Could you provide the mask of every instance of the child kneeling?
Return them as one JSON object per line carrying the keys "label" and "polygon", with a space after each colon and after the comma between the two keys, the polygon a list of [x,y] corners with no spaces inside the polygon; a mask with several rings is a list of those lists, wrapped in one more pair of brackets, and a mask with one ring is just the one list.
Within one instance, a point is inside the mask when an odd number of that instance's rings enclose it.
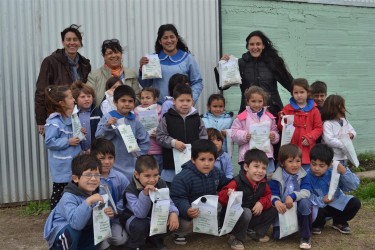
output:
{"label": "child kneeling", "polygon": [[[272,205],[276,207],[278,213],[283,214],[294,206],[294,202],[297,202],[297,208],[298,220],[300,227],[301,240],[300,245],[301,249],[311,249],[311,223],[312,204],[308,198],[310,197],[310,184],[308,180],[306,171],[301,167],[302,157],[302,152],[300,148],[293,144],[287,144],[280,147],[279,154],[279,159],[280,167],[275,171],[269,184],[272,192]],[[280,239],[280,228],[277,221],[274,227],[274,239]]]}
{"label": "child kneeling", "polygon": [[243,191],[242,206],[244,210],[232,231],[232,235],[229,242],[233,250],[240,250],[244,249],[243,243],[246,239],[246,235],[247,235],[254,240],[261,242],[265,242],[269,241],[269,237],[266,234],[270,226],[275,220],[278,214],[276,209],[271,204],[271,191],[265,179],[268,163],[268,156],[262,151],[257,149],[247,150],[244,156],[244,170],[240,171],[239,175],[235,177],[232,181],[219,192],[219,202],[224,207],[228,204],[229,196],[233,191]]}
{"label": "child kneeling", "polygon": [[[150,155],[141,155],[136,161],[134,174],[131,182],[124,192],[124,208],[125,206],[124,216],[126,220],[125,225],[129,237],[126,245],[132,249],[143,249],[146,244],[146,238],[157,249],[166,249],[163,242],[167,234],[160,234],[148,237],[150,230],[150,221],[152,206],[152,202],[149,196],[150,192],[158,189],[167,187],[166,183],[159,177],[159,168],[155,159]],[[172,231],[178,229],[179,225],[178,216],[179,212],[171,200],[170,204],[168,220],[169,230]]]}
{"label": "child kneeling", "polygon": [[[101,163],[95,157],[88,155],[79,155],[72,160],[72,180],[64,189],[62,198],[57,205],[52,211],[48,217],[44,229],[44,238],[48,241],[49,249],[90,249],[95,250],[92,217],[93,207],[99,202],[103,202],[102,196],[97,192],[100,184],[100,179]],[[113,217],[113,212],[111,206],[103,210],[108,216]]]}
{"label": "child kneeling", "polygon": [[325,224],[328,217],[333,217],[333,228],[344,234],[350,234],[351,230],[348,223],[357,213],[361,206],[360,200],[351,195],[347,195],[343,192],[347,192],[355,190],[358,186],[360,182],[357,176],[351,172],[349,168],[344,167],[342,164],[338,164],[337,170],[340,175],[340,177],[337,189],[331,200],[328,200],[328,193],[331,180],[332,170],[332,162],[335,151],[325,144],[316,144],[310,153],[311,165],[306,177],[308,177],[312,186],[310,199],[314,205],[318,207],[318,211],[317,216],[312,225],[313,234],[320,234]]}

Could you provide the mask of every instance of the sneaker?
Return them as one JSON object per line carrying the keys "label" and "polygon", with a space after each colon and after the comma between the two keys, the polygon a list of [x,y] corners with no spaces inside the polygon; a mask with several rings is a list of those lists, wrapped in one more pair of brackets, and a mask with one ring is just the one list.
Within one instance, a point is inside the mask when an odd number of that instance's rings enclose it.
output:
{"label": "sneaker", "polygon": [[187,244],[187,240],[185,236],[181,236],[176,234],[175,236],[174,234],[174,243],[178,245],[183,245]]}
{"label": "sneaker", "polygon": [[322,228],[318,227],[316,228],[312,228],[312,234],[316,235],[320,235],[322,231]]}
{"label": "sneaker", "polygon": [[232,234],[229,238],[228,243],[229,244],[230,244],[231,249],[234,250],[244,250],[244,246],[242,242],[234,237]]}
{"label": "sneaker", "polygon": [[340,232],[344,234],[351,234],[351,227],[350,229],[349,225],[335,224],[333,224],[332,227]]}
{"label": "sneaker", "polygon": [[271,239],[267,236],[263,236],[263,237],[258,235],[255,231],[251,229],[247,229],[247,236],[251,238],[252,240],[264,243],[269,241]]}
{"label": "sneaker", "polygon": [[300,249],[311,249],[311,239],[309,238],[307,239],[301,238],[300,247]]}

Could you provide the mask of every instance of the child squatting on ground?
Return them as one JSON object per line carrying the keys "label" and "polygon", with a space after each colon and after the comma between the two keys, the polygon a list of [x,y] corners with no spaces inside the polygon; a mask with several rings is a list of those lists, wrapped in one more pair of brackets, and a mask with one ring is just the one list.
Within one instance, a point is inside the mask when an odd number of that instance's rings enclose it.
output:
{"label": "child squatting on ground", "polygon": [[[100,178],[101,164],[96,158],[90,155],[79,155],[73,159],[71,165],[72,171],[71,182],[68,183],[64,190],[61,200],[48,216],[44,229],[44,237],[48,243],[49,249],[63,250],[64,249],[86,249],[95,250],[93,228],[93,207],[99,202],[103,202],[102,196],[98,193],[100,182]],[[113,212],[110,206],[103,211],[110,217],[113,217]]]}
{"label": "child squatting on ground", "polygon": [[[128,233],[129,237],[126,245],[132,249],[143,249],[146,243],[146,240],[152,245],[154,249],[167,249],[164,245],[163,241],[167,234],[159,234],[149,237],[148,237],[150,230],[150,221],[152,206],[152,202],[149,196],[150,192],[156,189],[165,188],[167,187],[166,183],[159,177],[159,169],[156,161],[151,155],[144,155],[137,158],[134,174],[131,182],[124,194],[124,203],[125,211],[123,215],[125,221],[125,227]],[[178,216],[179,212],[171,199],[170,203],[168,220],[167,224],[170,231],[176,230],[179,226]]]}
{"label": "child squatting on ground", "polygon": [[[256,149],[246,151],[244,158],[244,169],[226,186],[219,192],[219,201],[223,208],[227,206],[230,194],[234,191],[243,191],[242,206],[244,210],[232,231],[228,242],[233,250],[243,250],[244,248],[243,242],[245,242],[247,236],[254,240],[261,242],[268,242],[269,238],[266,234],[270,226],[275,220],[278,214],[276,209],[271,204],[271,191],[265,179],[268,162],[268,157],[263,151]],[[222,213],[225,213],[225,209],[223,209]]]}
{"label": "child squatting on ground", "polygon": [[351,170],[339,163],[337,169],[337,170],[340,175],[338,186],[331,200],[328,199],[328,194],[332,172],[332,162],[334,153],[332,149],[325,144],[318,144],[310,151],[311,167],[307,174],[307,177],[311,184],[311,194],[310,199],[314,206],[314,209],[318,209],[317,217],[316,218],[312,225],[313,234],[320,234],[328,218],[331,217],[333,221],[332,227],[340,232],[344,234],[350,234],[351,230],[348,223],[351,219],[355,217],[361,206],[360,200],[351,195],[347,195],[343,192],[347,192],[355,190],[358,186],[360,182],[357,176],[350,171]]}
{"label": "child squatting on ground", "polygon": [[205,139],[201,139],[192,143],[192,149],[191,160],[185,163],[182,167],[182,171],[176,175],[172,183],[171,190],[171,197],[179,212],[180,227],[176,232],[174,236],[174,243],[183,245],[187,243],[186,235],[193,232],[193,218],[197,218],[199,216],[199,212],[198,208],[192,208],[191,203],[203,195],[216,195],[219,190],[228,183],[229,179],[226,178],[218,169],[214,167],[215,160],[217,156],[217,149],[213,142]]}
{"label": "child squatting on ground", "polygon": [[[295,202],[297,202],[297,208],[298,220],[300,227],[301,240],[300,245],[301,249],[311,249],[311,218],[312,206],[310,200],[309,201],[311,187],[305,170],[301,167],[302,155],[301,149],[297,146],[293,144],[287,144],[280,147],[279,154],[279,159],[280,167],[278,167],[272,177],[272,179],[269,184],[272,192],[272,205],[277,209],[278,213],[283,214],[289,209],[293,207]],[[275,239],[279,239],[280,235],[280,230],[278,218],[274,225],[273,234]]]}

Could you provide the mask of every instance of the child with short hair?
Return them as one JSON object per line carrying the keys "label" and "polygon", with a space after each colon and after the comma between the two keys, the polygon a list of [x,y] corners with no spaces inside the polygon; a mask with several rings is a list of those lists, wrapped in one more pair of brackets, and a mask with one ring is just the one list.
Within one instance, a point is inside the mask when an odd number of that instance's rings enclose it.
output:
{"label": "child with short hair", "polygon": [[347,156],[345,150],[344,145],[340,139],[341,136],[347,134],[352,141],[356,136],[356,132],[352,126],[346,118],[346,114],[345,101],[343,97],[339,95],[330,95],[326,100],[323,107],[322,111],[323,129],[323,142],[333,149],[334,155],[332,160],[338,161],[345,166],[347,166]]}
{"label": "child with short hair", "polygon": [[[134,110],[135,115],[139,120],[139,113],[142,112],[150,110],[154,110],[157,114],[158,122],[159,123],[161,119],[161,107],[158,103],[157,105],[158,98],[160,93],[159,90],[152,87],[146,87],[142,89],[140,93],[141,97],[141,105],[137,106]],[[156,160],[158,164],[160,173],[161,173],[163,169],[163,165],[162,148],[156,141],[156,128],[149,134],[150,138],[150,145],[148,153],[148,155],[153,155]]]}
{"label": "child with short hair", "polygon": [[173,97],[174,106],[165,113],[157,129],[156,136],[157,143],[163,147],[163,171],[160,176],[167,182],[172,182],[175,175],[175,167],[172,148],[175,148],[180,151],[184,151],[186,147],[185,144],[190,144],[199,139],[207,139],[207,132],[197,110],[193,106],[192,90],[190,86],[184,85],[177,85],[174,90]]}
{"label": "child with short hair", "polygon": [[[149,147],[149,137],[147,132],[140,122],[136,119],[135,115],[131,112],[134,108],[136,98],[134,90],[129,86],[123,85],[116,88],[114,92],[114,103],[118,109],[105,114],[101,119],[98,125],[98,128],[96,132],[96,138],[104,138],[112,141],[115,146],[116,160],[115,158],[114,169],[119,171],[127,177],[129,181],[132,179],[136,159],[135,154],[147,154]],[[118,129],[111,126],[113,125],[117,126],[120,124],[124,124],[130,126],[139,147],[141,151],[134,153],[129,152],[125,145],[124,141]]]}
{"label": "child with short hair", "polygon": [[214,128],[209,128],[207,129],[208,139],[211,141],[215,144],[217,148],[218,156],[216,159],[214,166],[221,171],[223,175],[230,179],[234,178],[233,177],[233,168],[231,160],[231,158],[227,152],[223,151],[223,145],[224,139],[222,133],[218,130]]}
{"label": "child with short hair", "polygon": [[270,226],[274,221],[278,214],[276,209],[271,204],[271,191],[265,179],[267,166],[268,166],[268,157],[264,152],[258,149],[251,149],[246,152],[244,158],[244,169],[226,186],[219,192],[219,201],[223,208],[227,206],[230,194],[234,191],[243,191],[242,206],[244,210],[232,231],[232,235],[229,242],[232,249],[237,250],[244,249],[243,242],[246,242],[246,234],[252,239],[261,242],[268,242],[269,238],[266,234]]}
{"label": "child with short hair", "polygon": [[[148,237],[150,230],[150,219],[152,207],[152,202],[149,196],[151,191],[158,189],[167,187],[166,183],[159,177],[159,169],[156,161],[151,155],[143,155],[137,158],[134,174],[131,182],[124,194],[124,205],[125,209],[123,217],[126,220],[125,227],[129,235],[127,246],[133,249],[143,249],[146,243],[146,239],[157,249],[166,249],[163,242],[167,234],[160,234]],[[177,230],[179,226],[178,216],[179,212],[172,201],[170,201],[169,214],[167,223],[169,231]]]}
{"label": "child with short hair", "polygon": [[327,96],[327,86],[325,82],[321,81],[315,81],[315,82],[311,84],[310,88],[311,90],[311,94],[314,101],[317,105],[318,110],[321,112],[326,98]]}
{"label": "child with short hair", "polygon": [[188,76],[187,76],[183,74],[177,73],[173,75],[172,75],[169,81],[168,87],[169,95],[164,97],[164,100],[159,100],[162,101],[162,106],[161,115],[163,116],[169,109],[173,107],[173,91],[176,86],[181,84],[184,85],[190,85]]}
{"label": "child with short hair", "polygon": [[99,122],[103,114],[98,108],[95,108],[95,104],[92,102],[95,98],[95,93],[94,89],[90,86],[79,81],[72,83],[71,89],[73,97],[76,102],[78,110],[78,114],[81,124],[84,129],[86,139],[80,142],[83,151],[88,152],[90,151],[92,141],[95,137],[95,133]]}
{"label": "child with short hair", "polygon": [[119,221],[118,216],[124,211],[122,196],[126,188],[129,184],[129,180],[120,172],[112,169],[115,159],[115,147],[111,141],[103,138],[94,139],[91,150],[91,154],[95,157],[100,161],[102,166],[101,169],[100,185],[106,185],[108,188],[115,204],[111,205],[116,207],[118,213],[115,218],[111,218],[111,230],[112,236],[103,241],[100,246],[100,249],[108,249],[112,245],[117,246],[124,245],[127,239],[127,235]]}
{"label": "child with short hair", "polygon": [[100,108],[103,114],[105,114],[113,110],[116,110],[116,107],[114,103],[113,96],[114,92],[116,88],[122,85],[124,85],[120,78],[118,77],[111,77],[107,80],[105,88],[105,95],[100,105]]}
{"label": "child with short hair", "polygon": [[360,200],[354,196],[343,193],[353,191],[358,187],[360,182],[357,176],[350,171],[350,169],[339,163],[337,169],[340,176],[338,187],[334,194],[332,199],[328,201],[328,193],[330,185],[334,152],[328,145],[322,144],[316,144],[310,153],[311,162],[311,166],[307,173],[307,177],[311,184],[311,193],[310,200],[318,209],[317,217],[316,218],[312,225],[312,234],[321,234],[321,232],[324,227],[327,218],[332,217],[333,219],[333,228],[344,234],[350,234],[351,232],[348,222],[355,217],[361,206]]}
{"label": "child with short hair", "polygon": [[321,116],[319,111],[316,107],[317,105],[313,99],[309,98],[310,92],[308,81],[303,78],[293,79],[292,96],[290,99],[290,104],[286,105],[280,113],[280,118],[278,121],[278,127],[281,132],[282,130],[281,120],[284,115],[294,115],[294,124],[295,130],[290,143],[297,145],[302,151],[302,166],[304,170],[308,170],[310,166],[309,152],[323,132]]}
{"label": "child with short hair", "polygon": [[193,223],[192,219],[199,217],[199,210],[196,208],[192,208],[191,203],[203,195],[216,195],[219,190],[228,183],[229,179],[222,175],[220,171],[214,167],[215,160],[217,156],[217,149],[213,142],[206,139],[200,139],[192,143],[192,151],[191,160],[187,162],[182,166],[182,170],[173,180],[171,188],[171,198],[179,211],[180,227],[176,232],[174,238],[174,243],[181,245],[187,244],[186,235],[193,232]]}
{"label": "child with short hair", "polygon": [[246,110],[242,112],[237,116],[232,125],[232,132],[231,137],[234,142],[238,143],[239,147],[238,162],[243,170],[244,156],[246,152],[249,148],[249,143],[251,136],[249,129],[252,125],[262,123],[268,123],[264,126],[268,126],[270,128],[270,132],[269,136],[270,140],[270,152],[265,152],[269,158],[269,162],[267,168],[267,175],[272,174],[275,170],[275,166],[273,156],[273,144],[278,144],[280,137],[276,124],[275,117],[271,113],[267,111],[267,106],[265,106],[267,103],[268,94],[261,88],[257,86],[253,86],[245,91],[246,103],[247,103]]}
{"label": "child with short hair", "polygon": [[[93,221],[92,215],[94,206],[99,202],[103,202],[102,196],[98,193],[100,182],[101,163],[94,157],[86,154],[75,157],[72,161],[71,167],[72,173],[72,181],[65,187],[63,195],[60,201],[48,216],[44,229],[44,239],[47,240],[49,249],[96,249],[94,244]],[[110,206],[103,210],[109,217],[113,217],[113,212]]]}
{"label": "child with short hair", "polygon": [[209,98],[207,102],[207,106],[208,112],[201,117],[204,123],[206,128],[214,128],[220,131],[224,139],[222,147],[224,152],[227,152],[226,129],[231,129],[232,122],[233,112],[225,112],[225,97],[221,94],[212,94]]}
{"label": "child with short hair", "polygon": [[80,139],[77,137],[73,137],[72,124],[71,116],[74,108],[74,99],[71,91],[69,87],[64,85],[51,85],[45,89],[46,106],[49,117],[47,118],[45,126],[45,143],[48,150],[48,163],[50,170],[53,183],[53,188],[51,194],[50,203],[51,211],[56,205],[60,199],[65,186],[71,181],[72,172],[71,167],[72,159],[81,152]]}
{"label": "child with short hair", "polygon": [[[302,152],[300,148],[293,144],[287,144],[280,147],[279,158],[280,167],[277,168],[269,184],[272,192],[271,203],[277,209],[278,213],[284,214],[289,209],[293,207],[293,203],[297,202],[298,219],[300,226],[301,241],[300,246],[301,249],[311,249],[311,219],[312,205],[309,199],[311,186],[310,187],[309,179],[306,177],[307,173],[301,166]],[[278,226],[278,218],[276,224],[275,222],[273,233],[275,239],[279,239],[280,234],[280,230]]]}

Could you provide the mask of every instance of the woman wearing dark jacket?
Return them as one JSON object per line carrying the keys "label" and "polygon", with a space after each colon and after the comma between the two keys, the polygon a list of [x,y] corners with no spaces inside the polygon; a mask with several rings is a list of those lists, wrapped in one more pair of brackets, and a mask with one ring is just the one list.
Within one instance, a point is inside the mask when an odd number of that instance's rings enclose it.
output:
{"label": "woman wearing dark jacket", "polygon": [[35,115],[39,133],[44,135],[44,125],[47,117],[47,113],[45,105],[45,100],[44,91],[47,86],[52,85],[70,85],[75,81],[79,80],[85,83],[87,82],[87,77],[91,70],[90,61],[78,53],[78,49],[83,46],[82,41],[82,33],[78,30],[80,26],[72,24],[72,25],[64,29],[61,33],[62,44],[64,48],[62,49],[58,49],[43,60],[38,78],[36,83],[35,100]]}
{"label": "woman wearing dark jacket", "polygon": [[[248,51],[242,55],[238,62],[242,80],[242,84],[240,86],[242,95],[241,104],[239,112],[240,113],[245,110],[246,104],[244,96],[245,90],[254,85],[258,86],[265,90],[269,95],[270,97],[267,105],[270,107],[268,109],[276,118],[278,113],[283,107],[283,105],[278,91],[277,82],[278,82],[291,93],[293,78],[287,69],[283,59],[278,55],[278,51],[274,47],[271,41],[260,31],[252,31],[246,39],[246,47]],[[229,60],[229,55],[223,55],[222,60]]]}

